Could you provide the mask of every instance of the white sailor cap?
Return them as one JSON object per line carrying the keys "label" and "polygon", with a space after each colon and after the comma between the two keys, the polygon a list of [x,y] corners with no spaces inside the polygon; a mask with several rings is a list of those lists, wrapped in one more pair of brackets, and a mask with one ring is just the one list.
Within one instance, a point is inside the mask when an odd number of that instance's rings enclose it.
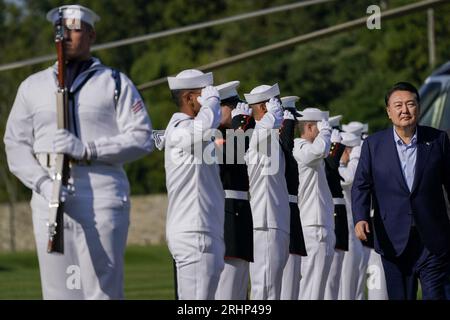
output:
{"label": "white sailor cap", "polygon": [[280,91],[277,83],[271,86],[267,85],[262,85],[258,86],[251,90],[251,92],[247,94],[244,94],[245,99],[249,105],[254,104],[266,101],[271,99],[272,98],[280,95]]}
{"label": "white sailor cap", "polygon": [[59,17],[59,9],[61,8],[63,11],[63,19],[71,19],[80,20],[94,27],[95,22],[99,21],[100,17],[92,10],[87,8],[80,5],[63,5],[65,6],[58,7],[51,10],[47,13],[47,20],[54,24],[58,21]]}
{"label": "white sailor cap", "polygon": [[239,95],[237,91],[237,87],[239,87],[240,83],[240,81],[231,81],[226,83],[216,86],[216,88],[218,91],[220,96],[220,100],[224,100],[233,97],[239,97]]}
{"label": "white sailor cap", "polygon": [[329,123],[332,128],[335,128],[340,126],[340,122],[342,118],[342,115],[339,115],[335,116],[329,118]]}
{"label": "white sailor cap", "polygon": [[363,126],[362,134],[363,133],[368,133],[369,129],[369,125],[368,123],[364,123]]}
{"label": "white sailor cap", "polygon": [[297,119],[297,120],[302,121],[319,121],[324,120],[328,121],[329,115],[329,111],[321,111],[320,109],[316,108],[307,108],[302,111],[299,112],[302,114],[302,117]]}
{"label": "white sailor cap", "polygon": [[346,132],[342,132],[341,135],[342,139],[341,144],[342,144],[348,147],[355,147],[360,145],[361,143],[361,136],[354,133]]}
{"label": "white sailor cap", "polygon": [[286,96],[281,98],[282,106],[285,108],[291,108],[296,109],[296,105],[294,104],[301,99],[297,96]]}
{"label": "white sailor cap", "polygon": [[213,73],[211,72],[205,74],[201,71],[194,69],[189,69],[183,71],[179,73],[174,77],[167,77],[168,81],[169,88],[172,90],[191,89],[203,88],[207,86],[213,85]]}
{"label": "white sailor cap", "polygon": [[352,122],[342,126],[343,131],[346,132],[353,133],[359,136],[361,136],[362,132],[363,132],[364,126],[361,122],[356,121],[352,121]]}
{"label": "white sailor cap", "polygon": [[298,111],[295,104],[300,98],[297,96],[287,96],[281,98],[281,102],[284,109],[292,109],[296,118],[302,116],[302,114],[298,112]]}

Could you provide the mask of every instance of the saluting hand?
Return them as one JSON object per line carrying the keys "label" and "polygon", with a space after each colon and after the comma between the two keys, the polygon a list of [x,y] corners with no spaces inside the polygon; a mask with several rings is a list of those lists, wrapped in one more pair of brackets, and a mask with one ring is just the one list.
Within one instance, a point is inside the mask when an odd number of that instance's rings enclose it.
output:
{"label": "saluting hand", "polygon": [[369,223],[366,221],[359,221],[355,226],[355,231],[357,238],[363,241],[367,241],[368,239],[366,234],[370,233],[369,227]]}
{"label": "saluting hand", "polygon": [[294,115],[288,110],[284,110],[283,118],[286,120],[295,120]]}
{"label": "saluting hand", "polygon": [[213,109],[219,109],[220,107],[220,98],[218,90],[213,86],[208,86],[204,88],[203,88],[199,97],[197,97],[197,101],[199,102],[201,106],[205,106],[209,107]]}
{"label": "saluting hand", "polygon": [[331,138],[331,142],[334,143],[341,143],[342,139],[342,137],[339,131],[340,130],[334,129],[332,131]]}
{"label": "saluting hand", "polygon": [[274,98],[271,98],[266,104],[267,111],[274,116],[275,121],[274,124],[274,129],[280,128],[283,120],[283,110],[280,103],[278,99]]}
{"label": "saluting hand", "polygon": [[247,103],[242,102],[238,102],[240,103],[237,103],[236,108],[234,108],[231,112],[232,118],[239,115],[251,116],[252,114],[252,110]]}
{"label": "saluting hand", "polygon": [[322,119],[322,120],[317,122],[317,127],[319,131],[329,131],[331,134],[331,131],[332,129],[327,120]]}

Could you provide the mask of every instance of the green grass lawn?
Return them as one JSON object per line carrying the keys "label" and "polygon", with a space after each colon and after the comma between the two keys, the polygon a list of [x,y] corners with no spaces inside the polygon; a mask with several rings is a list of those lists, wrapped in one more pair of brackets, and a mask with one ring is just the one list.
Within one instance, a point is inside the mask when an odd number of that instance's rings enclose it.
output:
{"label": "green grass lawn", "polygon": [[[142,247],[136,246],[128,247],[125,256],[125,297],[128,299],[174,299],[172,259],[166,246],[162,245],[160,246],[152,246]],[[32,252],[23,252],[19,253],[0,253],[0,299],[42,299],[37,256]]]}

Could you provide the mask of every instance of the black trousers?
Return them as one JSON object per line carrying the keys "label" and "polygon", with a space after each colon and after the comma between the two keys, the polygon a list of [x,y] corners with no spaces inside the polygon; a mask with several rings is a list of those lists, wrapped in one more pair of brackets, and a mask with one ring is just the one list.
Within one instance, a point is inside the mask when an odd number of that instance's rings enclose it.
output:
{"label": "black trousers", "polygon": [[417,229],[413,227],[411,230],[407,246],[404,252],[399,257],[386,257],[382,256],[382,261],[385,273],[388,295],[390,300],[417,300],[418,280],[420,280],[422,291],[422,299],[427,300],[442,300],[446,298],[445,291],[445,286],[449,275],[450,265],[450,255],[446,253],[438,255],[433,254],[426,249],[423,244]]}

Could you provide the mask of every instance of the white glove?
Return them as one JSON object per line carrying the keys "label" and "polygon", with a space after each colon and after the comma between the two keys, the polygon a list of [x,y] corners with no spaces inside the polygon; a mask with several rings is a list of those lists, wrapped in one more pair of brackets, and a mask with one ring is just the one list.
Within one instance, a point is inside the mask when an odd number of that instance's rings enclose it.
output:
{"label": "white glove", "polygon": [[267,111],[273,114],[278,112],[283,113],[283,110],[279,101],[275,98],[271,98],[266,104]]}
{"label": "white glove", "polygon": [[234,116],[242,115],[251,116],[252,114],[252,110],[247,103],[241,102],[239,102],[236,107],[231,112],[232,118],[236,117]]}
{"label": "white glove", "polygon": [[197,97],[197,101],[201,104],[202,107],[209,107],[215,110],[220,108],[220,96],[218,90],[213,86],[208,86],[204,88],[203,88],[199,97]]}
{"label": "white glove", "polygon": [[283,119],[288,120],[295,120],[294,116],[293,115],[290,111],[286,110],[284,110]]}
{"label": "white glove", "polygon": [[[40,195],[44,197],[46,201],[50,202],[52,197],[53,189],[53,181],[49,178],[42,183],[40,187]],[[69,189],[64,186],[62,186],[60,192],[60,201],[63,202],[66,200],[68,195],[73,193],[73,187],[69,192]]]}
{"label": "white glove", "polygon": [[357,146],[353,147],[350,153],[349,158],[351,160],[355,159],[359,159],[360,157],[361,150],[361,146]]}
{"label": "white glove", "polygon": [[339,131],[340,130],[334,129],[333,128],[331,135],[331,143],[341,143],[342,139],[341,135]]}
{"label": "white glove", "polygon": [[331,128],[332,129],[330,125],[329,126],[329,122],[323,119],[324,120],[322,120],[318,122],[317,123],[317,127],[319,131],[323,131],[325,130],[331,132]]}
{"label": "white glove", "polygon": [[87,148],[83,142],[74,135],[68,131],[64,129],[58,129],[56,132],[53,143],[53,149],[54,153],[61,153],[66,154],[75,159],[79,160],[83,159],[87,151]]}
{"label": "white glove", "polygon": [[280,128],[283,120],[283,110],[280,103],[278,100],[279,99],[271,98],[266,104],[267,111],[274,116],[275,120],[274,124],[274,128]]}

